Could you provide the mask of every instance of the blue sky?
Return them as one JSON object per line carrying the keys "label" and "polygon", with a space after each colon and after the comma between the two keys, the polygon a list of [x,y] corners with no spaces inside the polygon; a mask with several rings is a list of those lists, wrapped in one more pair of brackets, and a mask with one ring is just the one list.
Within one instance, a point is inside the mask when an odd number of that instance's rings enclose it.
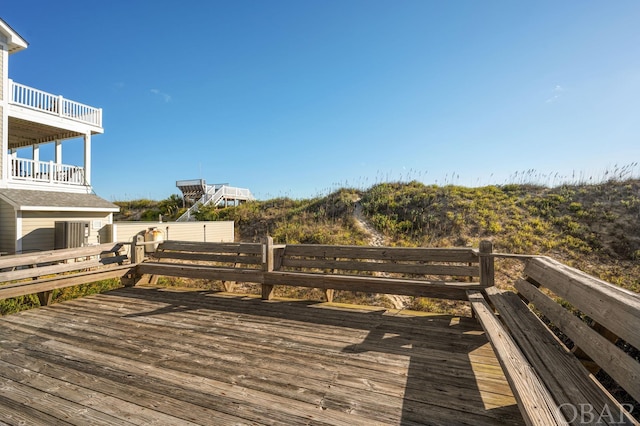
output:
{"label": "blue sky", "polygon": [[[207,1],[20,1],[3,3],[0,16],[30,43],[29,49],[11,56],[9,73],[15,81],[103,109],[104,134],[93,138],[93,186],[98,195],[111,200],[142,198],[162,199],[176,192],[175,180],[198,178],[250,188],[259,198],[316,196],[343,186],[366,188],[380,181],[414,180],[437,184],[453,183],[472,186],[518,180],[516,173],[532,169],[536,175],[602,177],[605,171],[640,160],[640,1],[542,1],[529,3],[505,1],[249,0]],[[64,163],[81,164],[81,140],[64,143]]]}

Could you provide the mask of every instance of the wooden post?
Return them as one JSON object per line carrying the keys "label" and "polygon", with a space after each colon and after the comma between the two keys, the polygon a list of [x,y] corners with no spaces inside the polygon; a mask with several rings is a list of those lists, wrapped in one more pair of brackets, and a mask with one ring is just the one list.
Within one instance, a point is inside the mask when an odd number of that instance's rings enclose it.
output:
{"label": "wooden post", "polygon": [[131,271],[128,276],[121,279],[121,283],[126,287],[133,287],[140,281],[142,277],[137,274],[137,270],[136,266],[144,260],[144,237],[141,235],[136,235],[133,240],[130,251],[130,258],[132,266]]}
{"label": "wooden post", "polygon": [[37,292],[37,296],[39,300],[41,306],[47,306],[51,304],[53,292],[51,289],[50,291],[46,291],[38,293]]}
{"label": "wooden post", "polygon": [[[325,297],[328,303],[332,303],[333,301],[335,290],[333,289],[324,289]],[[331,271],[331,274],[335,274],[337,271],[334,267]],[[333,260],[336,261],[337,259],[337,257],[333,257]]]}
{"label": "wooden post", "polygon": [[333,301],[335,289],[325,289],[325,296],[327,300],[328,303],[332,303]]}
{"label": "wooden post", "polygon": [[132,243],[130,257],[131,255],[131,263],[136,264],[141,263],[144,259],[144,235],[136,235]]}
{"label": "wooden post", "polygon": [[[223,287],[225,292],[233,292],[235,287],[235,281],[230,281],[222,280]],[[237,261],[233,266],[234,270],[236,268],[240,265]],[[237,252],[238,257],[242,254],[238,252],[238,254]]]}
{"label": "wooden post", "polygon": [[[273,241],[272,237],[267,235],[264,240],[262,248],[263,249],[262,258],[262,262],[263,272],[266,273],[273,271],[274,267],[274,254]],[[262,284],[261,291],[263,300],[272,300],[274,293],[274,286],[272,285]]]}
{"label": "wooden post", "polygon": [[484,240],[480,242],[479,249],[480,282],[481,287],[491,287],[495,285],[494,258],[490,256],[493,250],[492,243],[491,241]]}

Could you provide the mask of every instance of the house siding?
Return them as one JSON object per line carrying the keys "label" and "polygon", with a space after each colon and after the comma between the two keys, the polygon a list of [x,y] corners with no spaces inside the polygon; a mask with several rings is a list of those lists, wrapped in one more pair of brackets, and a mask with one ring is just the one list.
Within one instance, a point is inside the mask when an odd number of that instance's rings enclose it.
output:
{"label": "house siding", "polygon": [[[4,135],[4,109],[0,104],[0,181],[4,180],[3,179],[3,171],[4,166],[5,156],[8,155],[2,147],[4,138],[8,138],[8,135]],[[0,87],[2,86],[0,83]]]}
{"label": "house siding", "polygon": [[[99,212],[37,212],[23,211],[22,228],[22,252],[27,252],[54,249],[55,235],[55,221],[84,221],[89,222],[89,226],[90,232],[88,240],[88,244],[99,244],[100,229],[104,227],[111,221],[111,213]],[[96,230],[93,225],[99,225]]]}
{"label": "house siding", "polygon": [[0,200],[0,222],[3,226],[0,230],[0,251],[9,254],[15,254],[16,238],[16,221],[14,208],[4,201]]}
{"label": "house siding", "polygon": [[7,49],[4,45],[0,44],[0,82],[2,82],[2,84],[0,84],[0,100],[4,100],[4,85],[5,81],[4,68],[5,56],[8,55]]}
{"label": "house siding", "polygon": [[8,48],[2,42],[2,38],[0,35],[0,181],[2,181],[4,174],[4,162],[8,147],[4,145],[9,136],[4,134],[5,130],[4,126],[5,120],[5,113],[3,105],[2,107],[5,93],[5,86],[7,83],[8,76],[5,75],[5,66],[6,56],[8,56]]}

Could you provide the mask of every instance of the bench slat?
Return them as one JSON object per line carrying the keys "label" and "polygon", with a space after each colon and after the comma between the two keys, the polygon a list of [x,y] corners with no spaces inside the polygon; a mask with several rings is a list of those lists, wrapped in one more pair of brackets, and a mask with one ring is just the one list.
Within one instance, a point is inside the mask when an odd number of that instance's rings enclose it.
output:
{"label": "bench slat", "polygon": [[324,259],[300,259],[284,257],[282,261],[282,266],[291,267],[329,269],[371,271],[427,275],[467,276],[471,276],[475,277],[479,276],[479,268],[476,266],[448,265],[435,265],[392,263],[334,260]]}
{"label": "bench slat", "polygon": [[454,282],[400,279],[381,277],[346,275],[331,275],[295,272],[272,271],[264,273],[264,284],[271,285],[287,285],[328,289],[356,291],[371,293],[394,294],[457,300],[467,300],[466,294],[467,290],[480,288],[479,283]]}
{"label": "bench slat", "polygon": [[333,258],[370,259],[376,260],[399,261],[422,261],[478,263],[478,255],[473,249],[439,248],[421,248],[387,247],[345,246],[317,245],[313,244],[296,244],[285,246],[284,256],[301,256]]}
{"label": "bench slat", "polygon": [[523,273],[536,282],[549,289],[587,315],[635,347],[640,349],[640,328],[637,324],[640,320],[640,295],[610,284],[549,258],[535,258],[528,261]]}
{"label": "bench slat", "polygon": [[63,275],[58,277],[35,280],[26,282],[9,284],[0,286],[0,300],[52,290],[67,287],[99,281],[112,278],[119,278],[129,273],[133,265],[114,265],[103,267],[98,271],[82,272],[70,275]]}
{"label": "bench slat", "polygon": [[[533,285],[523,280],[518,280],[515,285],[517,290],[532,303],[555,325],[563,331],[567,336],[602,368],[635,399],[640,401],[640,364],[635,360],[590,327],[584,322],[544,294]],[[584,374],[589,374],[574,355],[569,354],[571,359],[583,370]],[[592,401],[592,395],[581,402]],[[549,363],[550,369],[555,364]],[[609,401],[610,408],[613,402]],[[549,374],[555,374],[551,370]]]}
{"label": "bench slat", "polygon": [[262,283],[263,273],[261,269],[233,268],[227,268],[197,265],[174,264],[168,263],[146,262],[138,265],[136,270],[138,275],[148,274],[152,275],[169,276],[191,278],[245,282]]}
{"label": "bench slat", "polygon": [[198,261],[221,262],[247,264],[262,264],[262,254],[237,255],[211,254],[191,252],[159,251],[150,255],[156,259],[168,259],[185,260]]}
{"label": "bench slat", "polygon": [[196,252],[205,253],[225,253],[258,254],[262,254],[262,244],[258,243],[230,243],[208,242],[194,242],[169,240],[160,243],[159,249],[163,250]]}
{"label": "bench slat", "polygon": [[128,258],[125,256],[118,256],[116,257],[107,257],[100,259],[82,260],[84,261],[66,263],[48,266],[32,268],[21,269],[13,271],[0,273],[0,282],[19,280],[28,278],[61,273],[102,266],[109,264],[124,262]]}
{"label": "bench slat", "polygon": [[[616,422],[620,420],[620,415],[623,411],[618,402],[592,379],[589,373],[575,356],[569,352],[566,348],[546,326],[524,303],[515,293],[501,291],[495,288],[488,288],[486,292],[521,349],[531,364],[542,379],[559,405],[566,404],[574,405],[565,407],[565,413],[570,419],[576,415],[573,407],[580,407],[580,404],[591,404],[596,413],[603,413],[606,407],[613,415]],[[614,424],[629,425],[636,424],[628,419],[624,422]]]}
{"label": "bench slat", "polygon": [[492,346],[512,389],[520,410],[527,425],[534,426],[568,425],[549,392],[505,328],[496,317],[479,291],[467,291],[470,303]]}
{"label": "bench slat", "polygon": [[28,254],[21,254],[4,256],[0,257],[0,269],[9,268],[19,266],[26,266],[52,262],[57,262],[65,260],[89,256],[107,254],[111,252],[116,253],[122,246],[122,244],[107,243],[98,245],[76,248],[44,251]]}

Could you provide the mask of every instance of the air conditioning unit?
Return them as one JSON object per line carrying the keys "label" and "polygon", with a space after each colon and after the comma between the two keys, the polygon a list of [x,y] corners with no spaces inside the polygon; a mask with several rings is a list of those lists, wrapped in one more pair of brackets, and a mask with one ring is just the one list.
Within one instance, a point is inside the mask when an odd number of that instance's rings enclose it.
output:
{"label": "air conditioning unit", "polygon": [[90,223],[85,221],[56,221],[55,226],[54,249],[60,249],[82,247],[88,244],[90,229]]}

